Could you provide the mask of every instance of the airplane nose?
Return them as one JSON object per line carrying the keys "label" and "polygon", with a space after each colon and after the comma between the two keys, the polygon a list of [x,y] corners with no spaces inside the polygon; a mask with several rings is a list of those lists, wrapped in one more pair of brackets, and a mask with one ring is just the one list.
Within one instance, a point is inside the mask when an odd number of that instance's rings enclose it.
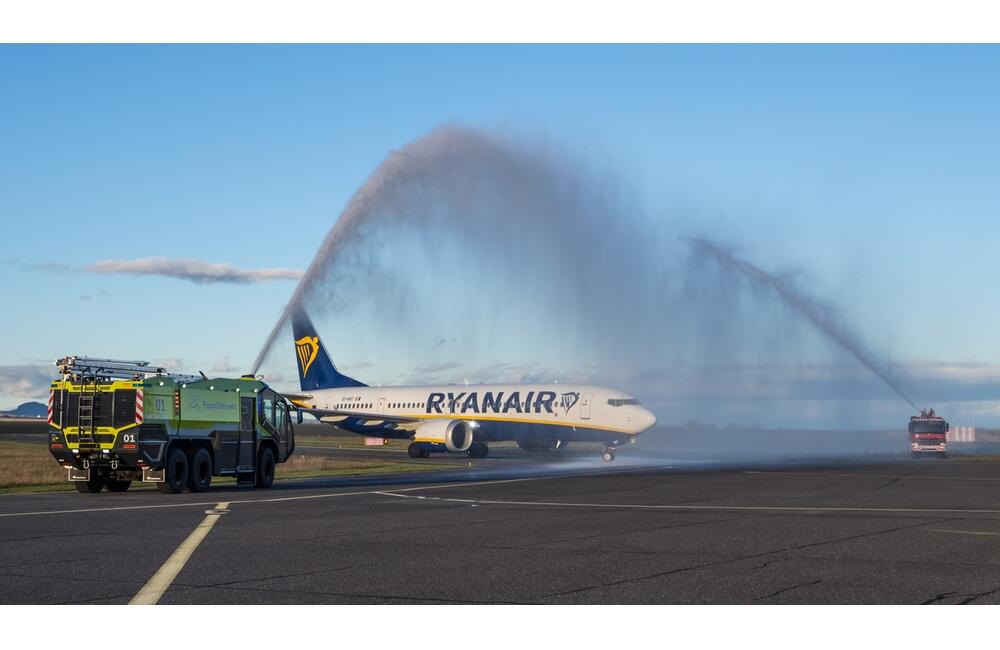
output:
{"label": "airplane nose", "polygon": [[636,419],[636,422],[640,428],[640,431],[644,431],[654,426],[657,420],[656,416],[650,411],[644,408],[640,408],[640,411]]}

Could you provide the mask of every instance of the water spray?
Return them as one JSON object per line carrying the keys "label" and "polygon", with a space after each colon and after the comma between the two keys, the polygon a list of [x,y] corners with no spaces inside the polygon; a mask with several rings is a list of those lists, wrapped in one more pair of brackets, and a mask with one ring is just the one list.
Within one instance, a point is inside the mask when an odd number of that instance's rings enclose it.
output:
{"label": "water spray", "polygon": [[[335,313],[341,328],[362,327],[372,319],[381,320],[359,335],[357,350],[376,357],[368,365],[409,369],[381,379],[399,383],[452,382],[458,369],[492,381],[518,382],[570,373],[582,381],[607,381],[644,392],[643,399],[679,399],[690,419],[705,417],[702,399],[734,400],[775,397],[766,382],[749,383],[728,372],[719,382],[720,365],[754,363],[763,347],[773,351],[769,358],[806,352],[784,337],[775,337],[770,313],[754,304],[738,321],[724,317],[740,307],[731,276],[735,274],[793,307],[780,315],[792,325],[803,317],[906,399],[883,365],[839,321],[827,306],[804,295],[790,280],[771,276],[707,239],[677,240],[680,217],[650,220],[633,198],[628,185],[611,170],[594,170],[578,155],[537,140],[449,125],[432,130],[390,152],[356,191],[330,228],[254,361],[254,373],[266,364],[293,311],[303,305],[314,319]],[[685,261],[684,248],[724,270],[725,274],[706,274]],[[422,338],[412,346],[398,344],[401,336],[383,346],[377,340],[401,330]],[[448,309],[440,309],[440,291],[449,294]],[[437,363],[461,354],[461,363]],[[483,307],[502,304],[502,314]]]}
{"label": "water spray", "polygon": [[393,150],[352,197],[321,245],[261,349],[254,363],[253,372],[257,373],[270,351],[277,337],[290,315],[307,297],[337,260],[346,242],[354,238],[365,223],[386,210],[394,208],[401,198],[394,192],[395,188],[431,175],[456,157],[456,152],[468,157],[476,156],[482,159],[497,159],[504,154],[496,140],[476,131],[455,126],[443,126],[397,150]]}
{"label": "water spray", "polygon": [[916,411],[921,411],[910,398],[906,395],[888,372],[854,335],[846,330],[829,315],[825,309],[813,299],[803,295],[781,278],[768,273],[716,243],[703,237],[679,237],[696,251],[710,256],[723,265],[736,271],[755,284],[769,288],[775,292],[780,299],[841,347],[872,372],[912,407]]}
{"label": "water spray", "polygon": [[[329,310],[330,300],[340,298],[332,286],[337,273],[350,272],[366,275],[362,281],[372,281],[371,256],[360,261],[350,256],[369,253],[364,244],[381,233],[447,233],[452,242],[477,245],[490,240],[493,250],[517,253],[521,260],[510,265],[509,271],[528,265],[538,277],[553,278],[562,273],[571,280],[555,298],[590,300],[584,290],[624,266],[621,261],[608,272],[593,264],[583,264],[579,251],[593,251],[612,239],[621,219],[615,195],[602,193],[605,181],[588,177],[571,161],[538,144],[524,145],[510,137],[454,125],[441,126],[389,153],[350,199],[319,248],[257,356],[252,370],[256,374],[266,359],[290,314],[302,304],[317,314]],[[623,313],[622,305],[608,305],[603,313]],[[488,250],[475,261],[489,265]],[[498,276],[495,281],[514,283],[513,276]],[[612,292],[601,293],[606,300],[615,298]],[[519,295],[529,296],[519,285]],[[420,242],[414,247],[426,249]]]}

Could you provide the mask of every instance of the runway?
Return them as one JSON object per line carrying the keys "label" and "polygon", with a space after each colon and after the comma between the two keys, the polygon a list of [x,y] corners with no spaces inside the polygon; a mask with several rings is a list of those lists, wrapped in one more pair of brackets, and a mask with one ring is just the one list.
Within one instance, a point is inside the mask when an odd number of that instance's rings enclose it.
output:
{"label": "runway", "polygon": [[[407,475],[286,481],[267,491],[233,487],[173,496],[147,492],[92,495],[63,493],[0,496],[0,603],[128,603],[153,583],[157,603],[1000,603],[1000,463],[940,461],[767,467],[715,468],[694,463],[644,462],[623,455],[611,466],[582,460],[562,466],[497,459],[497,464]],[[191,548],[193,532],[208,526],[202,538]],[[178,568],[180,550],[190,551]]]}

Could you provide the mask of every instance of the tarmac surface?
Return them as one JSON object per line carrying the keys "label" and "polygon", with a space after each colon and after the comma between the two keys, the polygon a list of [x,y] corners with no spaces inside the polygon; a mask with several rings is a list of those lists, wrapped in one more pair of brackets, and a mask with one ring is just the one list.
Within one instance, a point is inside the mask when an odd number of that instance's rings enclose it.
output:
{"label": "tarmac surface", "polygon": [[946,460],[729,467],[666,459],[648,460],[623,449],[613,465],[582,456],[556,459],[512,452],[439,471],[372,477],[288,480],[267,491],[235,486],[215,487],[203,494],[162,495],[151,491],[92,495],[72,493],[9,494],[0,497],[0,603],[128,603],[141,592],[162,604],[260,603],[1000,603],[1000,463]]}

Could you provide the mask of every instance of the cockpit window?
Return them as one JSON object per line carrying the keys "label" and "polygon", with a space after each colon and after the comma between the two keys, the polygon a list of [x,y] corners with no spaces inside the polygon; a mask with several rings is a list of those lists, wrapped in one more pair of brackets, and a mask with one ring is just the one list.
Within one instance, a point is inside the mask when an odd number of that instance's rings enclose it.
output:
{"label": "cockpit window", "polygon": [[638,400],[633,398],[623,399],[617,399],[613,398],[608,400],[608,404],[614,407],[619,407],[625,405],[637,405],[639,404]]}

